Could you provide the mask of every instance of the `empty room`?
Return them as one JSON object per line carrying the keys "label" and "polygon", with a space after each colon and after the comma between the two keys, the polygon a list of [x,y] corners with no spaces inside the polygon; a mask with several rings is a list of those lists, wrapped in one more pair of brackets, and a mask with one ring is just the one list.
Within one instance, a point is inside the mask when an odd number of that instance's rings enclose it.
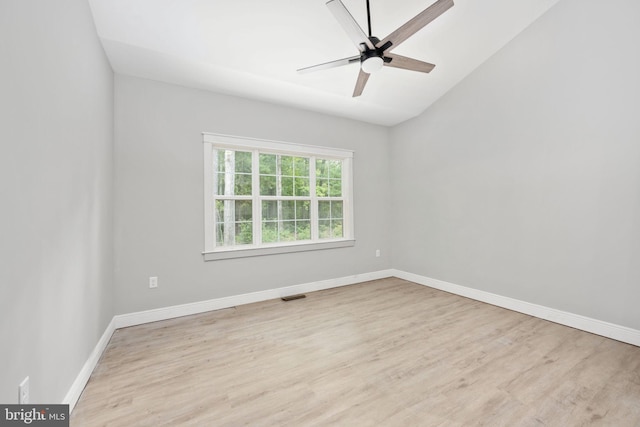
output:
{"label": "empty room", "polygon": [[0,173],[2,225],[0,244],[0,425],[145,426],[640,426],[640,195],[640,3],[634,1],[554,0],[307,0],[303,1],[139,0],[0,0]]}

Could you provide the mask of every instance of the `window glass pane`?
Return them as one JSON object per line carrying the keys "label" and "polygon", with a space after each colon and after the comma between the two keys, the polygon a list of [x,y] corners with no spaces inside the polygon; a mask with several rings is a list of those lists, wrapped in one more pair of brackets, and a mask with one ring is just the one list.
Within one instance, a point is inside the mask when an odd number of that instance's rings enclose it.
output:
{"label": "window glass pane", "polygon": [[328,176],[328,161],[324,159],[316,159],[316,176],[320,178],[327,178]]}
{"label": "window glass pane", "polygon": [[329,194],[328,180],[326,179],[319,178],[316,182],[316,193],[317,197],[327,197]]}
{"label": "window glass pane", "polygon": [[253,241],[252,226],[252,222],[240,222],[236,224],[236,233],[235,244],[238,245],[247,244],[251,244]]}
{"label": "window glass pane", "polygon": [[276,155],[268,154],[260,154],[259,156],[260,174],[272,175],[276,175]]}
{"label": "window glass pane", "polygon": [[309,220],[310,218],[310,202],[308,201],[297,201],[295,202],[296,206],[296,219],[299,220]]}
{"label": "window glass pane", "polygon": [[343,215],[343,202],[339,201],[332,201],[331,204],[331,218],[334,219],[342,219]]}
{"label": "window glass pane", "polygon": [[309,158],[295,157],[294,160],[294,176],[301,177],[308,177],[309,175]]}
{"label": "window glass pane", "polygon": [[216,184],[215,194],[220,195],[224,195],[225,183],[225,177],[224,173],[218,173],[216,177]]}
{"label": "window glass pane", "polygon": [[309,179],[307,178],[294,178],[294,188],[295,196],[309,196],[310,191],[309,190]]}
{"label": "window glass pane", "polygon": [[242,221],[252,221],[252,201],[248,200],[241,200],[239,201],[235,201],[235,210],[236,216],[235,220],[239,222]]}
{"label": "window glass pane", "polygon": [[319,220],[319,236],[321,239],[328,238],[339,238],[343,237],[343,220]]}
{"label": "window glass pane", "polygon": [[294,178],[292,177],[282,177],[281,179],[282,187],[282,191],[281,195],[284,196],[294,196],[294,192],[293,188]]}
{"label": "window glass pane", "polygon": [[308,221],[296,221],[296,236],[297,240],[307,240],[311,239],[311,232],[310,221],[306,220]]}
{"label": "window glass pane", "polygon": [[291,200],[286,200],[288,201],[282,201],[278,202],[281,203],[282,207],[282,214],[281,218],[284,220],[291,220],[295,219],[295,201]]}
{"label": "window glass pane", "polygon": [[224,221],[224,210],[225,202],[220,200],[216,200],[215,205],[215,209],[216,223],[220,223]]}
{"label": "window glass pane", "polygon": [[331,210],[331,202],[329,201],[319,201],[318,204],[318,213],[319,219],[328,219],[332,216],[330,216]]}
{"label": "window glass pane", "polygon": [[215,150],[216,152],[216,157],[215,161],[216,165],[216,172],[220,172],[224,173],[225,169],[225,151],[227,150]]}
{"label": "window glass pane", "polygon": [[342,197],[342,161],[340,160],[316,159],[316,193],[317,197]]}
{"label": "window glass pane", "polygon": [[336,221],[332,220],[331,225],[331,237],[336,238],[344,237],[343,236],[343,228],[342,224],[343,224],[342,220],[340,220]]}
{"label": "window glass pane", "polygon": [[214,190],[216,195],[251,195],[251,181],[252,165],[251,160],[252,156],[251,152],[218,149],[216,152],[216,169],[215,186]]}
{"label": "window glass pane", "polygon": [[330,220],[319,220],[319,236],[321,239],[326,238],[330,238],[331,236],[331,227]]}
{"label": "window glass pane", "polygon": [[332,197],[341,197],[342,195],[342,180],[330,179],[329,182],[329,196]]}
{"label": "window glass pane", "polygon": [[252,170],[252,152],[235,151],[235,173],[247,173],[251,174]]}
{"label": "window glass pane", "polygon": [[235,206],[234,201],[226,200],[222,201],[217,199],[215,212],[217,225],[216,229],[217,233],[216,240],[220,246],[226,246],[233,245],[235,240],[235,230],[234,226],[235,222],[235,215],[234,211]]}
{"label": "window glass pane", "polygon": [[262,201],[262,220],[278,220],[278,208],[277,201]]}
{"label": "window glass pane", "polygon": [[216,245],[220,245],[223,243],[224,227],[223,217],[224,213],[224,202],[220,200],[215,200],[215,208],[214,212],[216,225],[215,235],[216,239]]}
{"label": "window glass pane", "polygon": [[252,195],[252,179],[251,175],[239,174],[235,174],[235,191],[234,195]]}
{"label": "window glass pane", "polygon": [[262,243],[273,243],[278,241],[278,223],[275,221],[266,221],[262,223]]}
{"label": "window glass pane", "polygon": [[328,238],[340,238],[344,236],[343,227],[343,201],[318,201],[319,221],[318,220],[319,229],[319,236],[321,239]]}
{"label": "window glass pane", "polygon": [[260,176],[260,194],[264,196],[276,196],[276,176]]}
{"label": "window glass pane", "polygon": [[294,158],[290,156],[278,156],[280,159],[280,165],[281,175],[286,176],[293,176],[293,160]]}
{"label": "window glass pane", "polygon": [[224,223],[218,223],[216,226],[216,246],[223,246],[224,227]]}
{"label": "window glass pane", "polygon": [[276,174],[277,170],[276,165],[277,156],[269,154],[259,154],[260,174],[260,194],[265,196],[269,195],[273,196],[277,195],[277,187]]}
{"label": "window glass pane", "polygon": [[216,244],[219,246],[229,246],[253,243],[252,222],[252,201],[248,200],[217,200],[215,208],[216,224]]}
{"label": "window glass pane", "polygon": [[342,161],[338,160],[331,160],[329,163],[329,177],[332,178],[336,179],[341,179],[342,175]]}
{"label": "window glass pane", "polygon": [[280,224],[280,230],[279,241],[292,241],[296,240],[295,237],[295,221],[282,221]]}

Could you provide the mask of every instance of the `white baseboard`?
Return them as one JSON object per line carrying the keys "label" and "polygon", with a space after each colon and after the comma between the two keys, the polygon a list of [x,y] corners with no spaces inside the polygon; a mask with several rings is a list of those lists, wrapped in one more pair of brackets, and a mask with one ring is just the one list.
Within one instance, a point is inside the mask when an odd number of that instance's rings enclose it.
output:
{"label": "white baseboard", "polygon": [[261,291],[191,303],[114,316],[116,329],[169,319],[247,304],[280,298],[284,296],[327,289],[390,277],[392,276],[392,270],[383,270],[375,272],[360,274],[339,278]]}
{"label": "white baseboard", "polygon": [[70,413],[76,404],[103,352],[116,329],[169,319],[252,303],[280,298],[284,296],[316,291],[350,285],[368,281],[386,278],[393,275],[392,269],[373,272],[279,288],[203,301],[114,316],[109,324],[63,400],[63,404],[70,404]]}
{"label": "white baseboard", "polygon": [[393,276],[419,284],[504,308],[592,333],[640,347],[640,331],[638,330],[571,313],[507,297],[443,281],[398,270],[392,270]]}
{"label": "white baseboard", "polygon": [[62,403],[69,405],[69,411],[72,411],[81,395],[94,369],[108,344],[111,337],[116,329],[114,319],[112,319],[105,330],[101,337],[77,376],[66,395]]}

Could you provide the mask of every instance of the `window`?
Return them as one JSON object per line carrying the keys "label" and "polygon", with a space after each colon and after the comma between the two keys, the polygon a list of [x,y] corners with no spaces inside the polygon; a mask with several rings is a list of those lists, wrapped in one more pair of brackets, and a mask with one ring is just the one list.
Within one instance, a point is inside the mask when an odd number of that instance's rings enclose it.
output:
{"label": "window", "polygon": [[210,260],[349,246],[354,245],[351,173],[353,151],[317,147],[204,133],[205,211],[205,260]]}

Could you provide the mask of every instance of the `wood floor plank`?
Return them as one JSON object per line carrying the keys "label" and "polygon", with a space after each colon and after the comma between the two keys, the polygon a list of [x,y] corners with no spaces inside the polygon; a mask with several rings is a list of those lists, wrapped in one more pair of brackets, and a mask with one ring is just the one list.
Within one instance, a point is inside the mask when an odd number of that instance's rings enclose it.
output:
{"label": "wood floor plank", "polygon": [[287,302],[274,300],[116,330],[71,416],[71,426],[347,426],[472,426],[579,426],[583,425],[640,426],[640,348],[401,280],[392,278],[306,294],[308,298]]}

